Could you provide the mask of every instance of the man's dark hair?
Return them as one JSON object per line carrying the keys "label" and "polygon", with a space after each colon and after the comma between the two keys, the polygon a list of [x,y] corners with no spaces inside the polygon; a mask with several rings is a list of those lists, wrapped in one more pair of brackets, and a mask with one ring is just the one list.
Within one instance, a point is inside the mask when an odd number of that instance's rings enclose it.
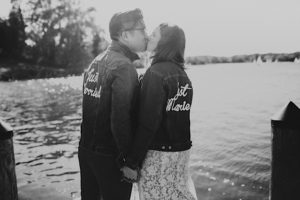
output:
{"label": "man's dark hair", "polygon": [[177,25],[172,26],[166,23],[163,23],[159,25],[161,36],[161,37],[155,50],[154,51],[153,61],[169,61],[177,64],[181,67],[184,68],[184,64],[185,60],[184,59],[185,45],[186,41],[184,32],[180,27],[176,26]]}
{"label": "man's dark hair", "polygon": [[129,11],[116,13],[111,19],[109,25],[109,30],[111,39],[114,40],[118,41],[119,38],[122,32],[125,31],[134,29],[139,23],[140,21],[144,27],[143,21],[142,23],[143,17],[142,12],[139,8],[132,10]]}

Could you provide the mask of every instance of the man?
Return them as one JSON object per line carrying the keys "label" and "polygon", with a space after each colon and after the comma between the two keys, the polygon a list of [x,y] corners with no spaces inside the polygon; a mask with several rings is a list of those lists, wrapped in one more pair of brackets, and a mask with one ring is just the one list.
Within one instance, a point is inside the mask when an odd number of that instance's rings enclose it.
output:
{"label": "man", "polygon": [[126,154],[131,144],[134,131],[134,118],[137,100],[138,86],[138,75],[132,61],[139,59],[137,52],[145,51],[147,43],[147,36],[145,32],[145,27],[142,14],[140,9],[136,9],[129,11],[115,14],[110,21],[109,28],[110,35],[112,42],[108,49],[102,54],[96,57],[84,74],[81,134],[79,146],[79,160],[81,175],[81,194],[82,200],[92,200],[96,199],[111,200],[130,200],[132,185],[127,178],[122,177],[122,170],[133,177],[137,176],[136,171],[124,166]]}

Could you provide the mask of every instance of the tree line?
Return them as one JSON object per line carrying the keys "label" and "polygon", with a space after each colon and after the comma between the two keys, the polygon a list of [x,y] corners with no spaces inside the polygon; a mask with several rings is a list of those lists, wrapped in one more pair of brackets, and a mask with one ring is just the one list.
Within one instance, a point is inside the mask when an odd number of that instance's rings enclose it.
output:
{"label": "tree line", "polygon": [[44,66],[49,68],[60,69],[76,74],[80,73],[93,58],[106,49],[108,43],[104,37],[104,30],[95,24],[95,8],[82,9],[78,0],[23,0],[21,5],[19,0],[11,0],[12,7],[7,19],[0,19],[0,61],[10,60],[34,64],[35,66],[40,67]]}

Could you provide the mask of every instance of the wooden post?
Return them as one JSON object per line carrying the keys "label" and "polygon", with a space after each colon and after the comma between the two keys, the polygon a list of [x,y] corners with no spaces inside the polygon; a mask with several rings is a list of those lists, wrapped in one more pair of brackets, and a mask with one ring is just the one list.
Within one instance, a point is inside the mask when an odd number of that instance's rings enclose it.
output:
{"label": "wooden post", "polygon": [[7,123],[3,122],[0,118],[0,199],[3,200],[18,200],[18,195],[16,178],[15,169],[15,162],[13,144],[13,139],[12,141],[13,133],[12,129]]}
{"label": "wooden post", "polygon": [[271,193],[270,200],[279,200],[300,199],[299,195],[300,187],[300,110],[293,102],[289,102],[281,111],[276,114],[271,118],[272,132],[272,159],[271,186]]}

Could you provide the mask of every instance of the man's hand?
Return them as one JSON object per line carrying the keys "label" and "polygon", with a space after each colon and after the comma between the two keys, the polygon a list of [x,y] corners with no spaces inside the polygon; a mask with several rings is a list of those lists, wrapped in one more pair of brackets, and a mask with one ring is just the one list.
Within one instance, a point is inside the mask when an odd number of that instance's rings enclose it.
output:
{"label": "man's hand", "polygon": [[122,169],[121,167],[122,174],[123,172],[123,176],[122,180],[132,183],[137,182],[139,177],[138,170],[134,170],[126,166],[125,165]]}

